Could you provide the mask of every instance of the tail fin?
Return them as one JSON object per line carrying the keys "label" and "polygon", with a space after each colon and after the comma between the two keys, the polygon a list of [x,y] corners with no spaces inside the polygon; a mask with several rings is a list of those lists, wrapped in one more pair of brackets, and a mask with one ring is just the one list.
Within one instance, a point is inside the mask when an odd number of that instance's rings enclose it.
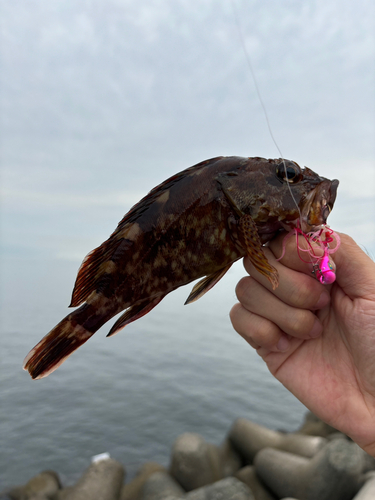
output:
{"label": "tail fin", "polygon": [[82,307],[71,313],[65,318],[32,349],[26,357],[24,361],[24,369],[28,371],[33,379],[39,379],[47,376],[54,371],[77,349],[88,340],[103,323],[96,325],[95,331],[89,331],[77,322],[77,316],[86,316],[85,311],[88,305],[84,304]]}

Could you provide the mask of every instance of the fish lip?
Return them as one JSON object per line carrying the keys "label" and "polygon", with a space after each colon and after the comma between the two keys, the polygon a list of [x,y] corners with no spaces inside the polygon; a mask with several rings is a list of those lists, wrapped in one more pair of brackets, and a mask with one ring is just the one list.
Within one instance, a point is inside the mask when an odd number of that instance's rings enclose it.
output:
{"label": "fish lip", "polygon": [[321,225],[326,224],[328,216],[333,207],[336,198],[339,181],[336,179],[332,180],[324,179],[311,191],[307,195],[303,202],[301,209],[301,230],[306,233],[320,229]]}

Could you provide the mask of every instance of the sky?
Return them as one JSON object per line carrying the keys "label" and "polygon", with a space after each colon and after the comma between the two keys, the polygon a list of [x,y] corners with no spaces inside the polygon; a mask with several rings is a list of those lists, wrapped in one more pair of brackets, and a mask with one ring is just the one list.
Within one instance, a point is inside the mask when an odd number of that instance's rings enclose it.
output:
{"label": "sky", "polygon": [[280,155],[271,137],[242,45],[233,10],[234,3],[245,44],[276,141],[284,156],[329,178],[338,178],[340,182],[337,201],[329,220],[333,229],[349,233],[367,250],[375,253],[375,137],[374,4],[372,0],[345,1],[339,0],[237,0],[229,1],[207,0],[81,0],[2,0],[1,5],[1,205],[1,256],[15,258],[80,260],[93,248],[107,238],[130,207],[156,185],[175,173],[203,160],[220,155],[258,156],[278,159]]}

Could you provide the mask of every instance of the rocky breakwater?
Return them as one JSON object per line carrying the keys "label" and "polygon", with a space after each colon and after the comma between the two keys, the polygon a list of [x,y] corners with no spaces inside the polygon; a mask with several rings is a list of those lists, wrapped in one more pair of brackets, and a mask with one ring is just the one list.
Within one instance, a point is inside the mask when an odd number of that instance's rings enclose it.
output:
{"label": "rocky breakwater", "polygon": [[369,456],[347,437],[319,420],[311,412],[298,432],[286,433],[271,430],[245,419],[237,419],[220,447],[207,442],[199,434],[185,433],[177,438],[172,448],[169,469],[152,462],[144,464],[134,479],[124,484],[125,470],[122,464],[106,455],[97,456],[75,485],[66,487],[61,486],[57,472],[45,471],[33,478],[25,485],[0,493],[0,499],[24,500],[260,500],[375,500],[375,459]]}

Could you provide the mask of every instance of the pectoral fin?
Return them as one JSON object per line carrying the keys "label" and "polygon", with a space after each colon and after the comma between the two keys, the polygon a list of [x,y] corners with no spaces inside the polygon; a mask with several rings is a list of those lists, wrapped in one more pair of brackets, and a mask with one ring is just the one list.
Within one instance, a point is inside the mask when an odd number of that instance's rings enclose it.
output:
{"label": "pectoral fin", "polygon": [[244,184],[242,175],[237,172],[230,171],[228,172],[223,172],[217,175],[216,180],[221,185],[221,189],[227,200],[236,213],[240,216],[246,212],[247,213],[251,212],[252,207],[257,200],[257,196],[247,189],[245,188],[246,184]]}
{"label": "pectoral fin", "polygon": [[242,242],[245,247],[246,253],[254,267],[263,275],[265,275],[272,285],[273,289],[277,287],[279,283],[278,271],[271,265],[269,263],[264,253],[262,245],[254,222],[250,215],[245,214],[240,218],[238,226],[242,237]]}
{"label": "pectoral fin", "polygon": [[251,209],[253,201],[248,193],[244,192],[238,182],[242,182],[235,173],[225,173],[217,177],[218,182],[221,184],[222,190],[232,208],[239,217],[238,227],[240,234],[237,238],[232,234],[233,239],[240,238],[238,242],[245,250],[251,262],[257,270],[269,280],[274,290],[278,286],[279,282],[278,272],[274,267],[270,265],[263,251],[262,244],[260,240],[256,226],[252,218],[248,213],[244,213],[245,208],[247,210]]}
{"label": "pectoral fin", "polygon": [[197,300],[201,297],[215,285],[225,274],[229,269],[231,267],[232,263],[231,264],[210,275],[207,276],[203,279],[198,282],[193,288],[185,303],[185,305],[193,302]]}

